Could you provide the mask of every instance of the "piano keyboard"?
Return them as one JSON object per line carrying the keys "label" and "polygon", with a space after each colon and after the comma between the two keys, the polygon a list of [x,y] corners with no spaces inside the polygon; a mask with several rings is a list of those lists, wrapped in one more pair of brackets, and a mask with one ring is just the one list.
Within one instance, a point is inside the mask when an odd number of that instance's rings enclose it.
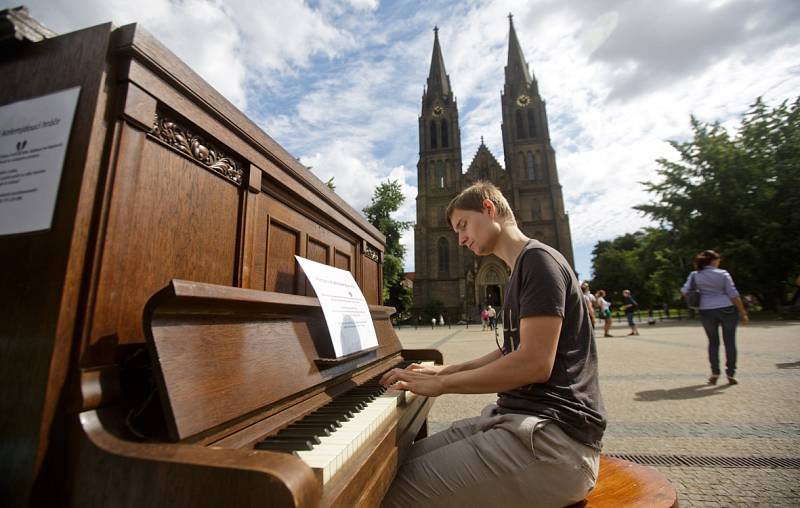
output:
{"label": "piano keyboard", "polygon": [[[417,396],[411,392],[393,391],[389,392],[378,383],[382,374],[371,379],[367,382],[344,393],[322,407],[284,428],[276,434],[261,441],[255,445],[255,449],[293,453],[304,461],[309,466],[322,472],[323,483],[327,482],[387,420],[391,418],[400,406],[407,404]],[[397,367],[404,367],[412,362],[404,362]],[[433,362],[419,362],[423,365],[433,365]]]}

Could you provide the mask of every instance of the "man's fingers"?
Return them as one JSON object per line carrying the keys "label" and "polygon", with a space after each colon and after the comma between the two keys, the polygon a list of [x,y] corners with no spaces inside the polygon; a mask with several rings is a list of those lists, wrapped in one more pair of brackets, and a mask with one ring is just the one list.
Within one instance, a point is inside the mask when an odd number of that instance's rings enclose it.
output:
{"label": "man's fingers", "polygon": [[397,382],[407,378],[410,372],[402,369],[393,369],[386,374],[385,374],[381,381],[382,385],[387,388],[393,385]]}
{"label": "man's fingers", "polygon": [[391,380],[395,377],[396,377],[396,373],[400,370],[398,369],[391,369],[390,371],[386,372],[383,376],[380,381],[380,384],[386,387],[387,387],[395,381]]}

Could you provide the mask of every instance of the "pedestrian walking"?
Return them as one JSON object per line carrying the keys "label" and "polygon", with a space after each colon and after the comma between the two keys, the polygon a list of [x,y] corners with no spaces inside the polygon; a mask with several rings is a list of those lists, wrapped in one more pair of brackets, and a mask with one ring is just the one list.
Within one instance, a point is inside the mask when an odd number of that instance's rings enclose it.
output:
{"label": "pedestrian walking", "polygon": [[700,318],[708,340],[708,355],[711,371],[708,383],[712,385],[716,384],[721,372],[720,368],[719,353],[720,342],[719,331],[721,326],[726,358],[726,373],[729,384],[739,384],[735,376],[737,363],[736,330],[739,321],[745,326],[749,321],[749,317],[731,276],[727,271],[719,268],[721,260],[720,254],[712,250],[706,250],[696,255],[694,260],[695,270],[689,276],[681,289],[685,298],[691,291],[698,290],[700,295],[699,308]]}
{"label": "pedestrian walking", "polygon": [[613,337],[610,333],[610,329],[612,325],[612,320],[611,303],[605,300],[606,292],[600,288],[595,295],[596,303],[599,309],[599,316],[602,321],[603,319],[604,327],[604,337]]}
{"label": "pedestrian walking", "polygon": [[587,311],[590,318],[591,324],[594,329],[596,325],[595,311],[596,305],[596,301],[595,296],[591,293],[588,281],[584,281],[581,285],[582,296],[587,307]]}
{"label": "pedestrian walking", "polygon": [[638,302],[634,299],[630,290],[626,289],[623,292],[623,304],[622,309],[624,310],[628,324],[631,329],[629,336],[636,335],[640,335],[634,319],[635,317],[635,312],[638,307]]}

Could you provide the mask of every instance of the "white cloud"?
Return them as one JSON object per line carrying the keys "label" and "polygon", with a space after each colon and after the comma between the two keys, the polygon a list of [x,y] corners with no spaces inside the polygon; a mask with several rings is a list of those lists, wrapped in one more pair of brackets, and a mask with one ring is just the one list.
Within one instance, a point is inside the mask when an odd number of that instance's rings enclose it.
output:
{"label": "white cloud", "polygon": [[[248,110],[248,92],[259,94],[259,88],[278,86],[282,75],[296,75],[317,55],[333,58],[358,46],[350,33],[335,26],[320,11],[310,7],[300,0],[286,0],[267,2],[247,0],[184,0],[180,2],[161,0],[81,0],[77,2],[54,3],[47,0],[29,0],[28,5],[32,15],[54,30],[63,33],[109,21],[118,26],[136,22],[152,33],[169,49],[241,110]],[[369,2],[355,2],[360,10],[368,8]]]}
{"label": "white cloud", "polygon": [[[513,11],[517,34],[546,104],[574,244],[582,246],[638,229],[649,222],[630,208],[649,199],[639,181],[655,179],[656,157],[675,157],[665,140],[690,136],[689,114],[731,127],[758,95],[773,103],[796,96],[800,86],[800,44],[794,34],[800,18],[800,3],[776,0],[695,2],[676,0],[651,4],[611,0],[600,2],[545,0],[520,3],[510,0],[417,2],[402,0],[380,7],[377,0],[323,0],[311,6],[298,0],[265,2],[242,0],[143,0],[136,2],[85,0],[63,5],[44,0],[30,0],[31,14],[61,33],[110,20],[118,24],[139,21],[231,101],[248,112],[268,133],[299,157],[324,181],[334,175],[338,193],[358,210],[368,203],[377,184],[389,178],[400,180],[407,198],[398,218],[413,221],[416,194],[417,126],[421,94],[430,63],[434,23],[438,25],[446,65],[459,106],[464,170],[482,138],[502,164],[500,97],[507,55],[508,11]],[[408,232],[401,241],[413,252],[413,232]],[[406,258],[408,268],[413,268],[413,254]]]}
{"label": "white cloud", "polygon": [[247,65],[240,53],[244,43],[240,36],[236,20],[224,5],[210,0],[185,0],[179,3],[156,0],[141,0],[137,2],[122,0],[82,0],[78,2],[53,2],[45,0],[32,0],[27,2],[31,15],[60,34],[111,21],[117,26],[136,22],[153,34],[170,50],[240,109],[245,109],[247,105],[245,89],[246,69]]}
{"label": "white cloud", "polygon": [[[307,66],[314,55],[321,55],[330,58],[336,57],[343,51],[354,48],[356,43],[351,34],[336,27],[319,11],[298,0],[272,2],[266,5],[250,0],[226,0],[227,11],[232,13],[245,40],[244,50],[248,64],[263,72],[262,76],[269,77],[269,72],[293,73]],[[271,85],[276,81],[269,79]]]}

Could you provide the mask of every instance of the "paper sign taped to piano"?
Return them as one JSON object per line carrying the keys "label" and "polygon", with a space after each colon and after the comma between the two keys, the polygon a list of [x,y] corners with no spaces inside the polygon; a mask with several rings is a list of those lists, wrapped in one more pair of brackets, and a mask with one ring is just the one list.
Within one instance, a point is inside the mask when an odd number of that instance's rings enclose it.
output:
{"label": "paper sign taped to piano", "polygon": [[369,309],[365,299],[351,272],[295,256],[319,299],[331,338],[334,352],[337,358],[379,345]]}
{"label": "paper sign taped to piano", "polygon": [[74,87],[59,92],[0,106],[0,235],[4,235],[46,230],[51,227],[65,155],[79,94],[80,88]]}

